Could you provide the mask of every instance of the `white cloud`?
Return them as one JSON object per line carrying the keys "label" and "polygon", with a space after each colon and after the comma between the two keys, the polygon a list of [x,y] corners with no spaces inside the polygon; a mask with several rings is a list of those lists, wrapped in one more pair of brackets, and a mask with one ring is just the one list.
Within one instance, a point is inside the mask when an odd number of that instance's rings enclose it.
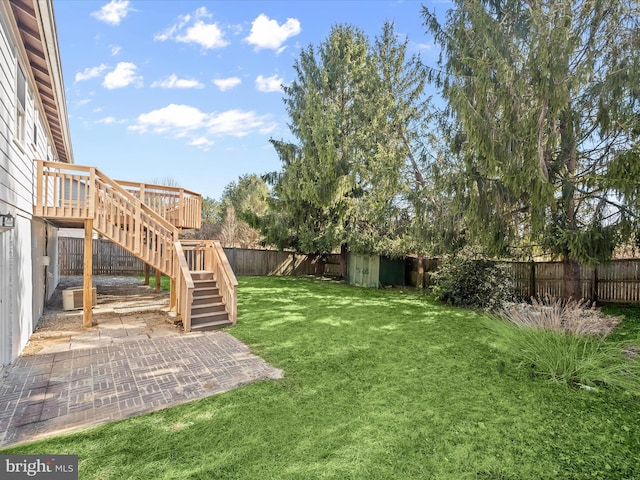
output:
{"label": "white cloud", "polygon": [[217,24],[206,24],[203,22],[199,21],[186,30],[185,34],[176,36],[177,41],[185,43],[196,43],[207,49],[221,48],[229,44],[224,40],[222,31],[220,29]]}
{"label": "white cloud", "polygon": [[265,77],[262,75],[260,75],[256,78],[255,83],[256,89],[262,92],[268,93],[271,92],[278,92],[282,90],[283,78],[276,75],[269,77]]}
{"label": "white cloud", "polygon": [[204,88],[203,84],[196,80],[188,79],[179,79],[176,74],[172,74],[164,80],[152,82],[151,87],[154,88],[158,87],[161,88],[195,88],[199,89]]}
{"label": "white cloud", "polygon": [[194,107],[183,105],[170,104],[168,106],[139,115],[137,120],[137,124],[129,128],[143,133],[149,131],[156,133],[163,133],[172,132],[173,136],[182,134],[186,131],[202,128],[205,124],[207,120],[207,115]]}
{"label": "white cloud", "polygon": [[166,29],[162,32],[154,36],[154,39],[160,41],[172,40],[183,43],[194,43],[199,45],[206,49],[212,49],[226,47],[230,43],[224,39],[224,34],[216,22],[210,23],[212,16],[205,7],[201,7],[192,15],[188,15],[180,16],[177,23]]}
{"label": "white cloud", "polygon": [[96,121],[96,123],[108,124],[112,124],[117,122],[117,120],[112,116],[108,116],[106,117],[105,117]]}
{"label": "white cloud", "polygon": [[271,122],[261,127],[258,131],[258,133],[265,135],[270,133],[274,131],[277,126],[277,122]]}
{"label": "white cloud", "polygon": [[251,31],[249,36],[244,39],[248,42],[253,45],[258,49],[267,49],[278,50],[278,54],[283,50],[282,45],[289,38],[297,35],[301,32],[300,21],[294,18],[288,18],[284,24],[279,25],[277,21],[272,19],[261,13],[252,23]]}
{"label": "white cloud", "polygon": [[112,45],[110,46],[111,50],[111,55],[114,56],[118,55],[118,54],[121,50],[121,46],[116,45]]}
{"label": "white cloud", "polygon": [[433,44],[427,43],[417,43],[417,46],[418,50],[430,50],[433,48]]}
{"label": "white cloud", "polygon": [[103,71],[107,69],[107,65],[102,64],[94,67],[87,67],[81,72],[76,73],[75,78],[75,82],[78,82],[87,80],[98,77],[102,74]]}
{"label": "white cloud", "polygon": [[237,77],[231,77],[223,79],[214,79],[213,82],[221,91],[229,90],[241,84],[241,79]]}
{"label": "white cloud", "polygon": [[233,109],[210,117],[207,127],[209,132],[213,135],[243,137],[255,131],[262,131],[266,128],[270,129],[275,128],[274,124],[267,121],[267,117],[258,115],[252,111],[245,112],[237,109]]}
{"label": "white cloud", "polygon": [[90,13],[97,19],[105,23],[116,26],[120,24],[122,21],[132,9],[129,0],[111,0],[110,2],[102,6],[100,10]]}
{"label": "white cloud", "polygon": [[197,147],[202,149],[206,151],[209,150],[209,147],[213,146],[214,142],[205,137],[199,137],[192,139],[193,140],[188,143],[188,145]]}
{"label": "white cloud", "polygon": [[242,25],[236,24],[238,25],[228,25],[228,28],[231,34],[235,36],[241,35],[243,31],[243,29]]}
{"label": "white cloud", "polygon": [[119,62],[115,69],[105,75],[102,85],[106,88],[109,89],[123,88],[132,84],[138,85],[142,85],[142,77],[136,74],[137,70],[137,66],[130,62]]}
{"label": "white cloud", "polygon": [[164,135],[174,138],[189,138],[188,145],[200,148],[207,148],[213,144],[208,136],[228,136],[241,137],[254,133],[266,134],[272,131],[276,126],[275,122],[270,121],[268,116],[261,116],[252,111],[231,110],[220,113],[204,113],[194,106],[170,104],[168,106],[139,115],[135,124],[129,127],[130,130],[142,133],[152,133]]}

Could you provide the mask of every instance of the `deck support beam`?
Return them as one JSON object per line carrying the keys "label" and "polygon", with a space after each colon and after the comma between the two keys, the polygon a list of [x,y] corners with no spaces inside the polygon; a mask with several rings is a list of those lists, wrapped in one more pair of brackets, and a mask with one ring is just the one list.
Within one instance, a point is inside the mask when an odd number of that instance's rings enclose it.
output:
{"label": "deck support beam", "polygon": [[155,291],[156,293],[160,293],[161,289],[161,274],[160,270],[156,268],[155,270],[156,280]]}
{"label": "deck support beam", "polygon": [[91,327],[93,323],[92,316],[93,299],[92,296],[92,243],[93,221],[92,219],[86,219],[84,222],[84,255],[83,290],[83,327]]}

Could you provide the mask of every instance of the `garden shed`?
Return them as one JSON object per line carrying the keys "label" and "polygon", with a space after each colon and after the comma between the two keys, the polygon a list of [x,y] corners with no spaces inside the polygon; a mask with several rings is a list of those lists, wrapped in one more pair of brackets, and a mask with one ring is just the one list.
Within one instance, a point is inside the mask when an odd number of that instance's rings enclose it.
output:
{"label": "garden shed", "polygon": [[347,280],[348,284],[372,288],[379,288],[383,286],[401,286],[405,284],[405,262],[403,258],[394,259],[390,257],[381,255],[355,253],[349,252],[348,263]]}

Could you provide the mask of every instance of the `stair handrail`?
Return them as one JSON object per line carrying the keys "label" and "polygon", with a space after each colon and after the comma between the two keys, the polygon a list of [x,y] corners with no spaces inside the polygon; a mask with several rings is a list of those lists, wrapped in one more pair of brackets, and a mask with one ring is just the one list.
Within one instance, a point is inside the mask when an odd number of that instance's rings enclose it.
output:
{"label": "stair handrail", "polygon": [[202,268],[206,271],[212,272],[230,320],[234,325],[237,321],[237,289],[238,283],[227,257],[219,241],[211,240],[181,240],[181,245],[189,247],[196,254],[189,260],[194,264],[190,267],[196,270]]}
{"label": "stair handrail", "polygon": [[213,268],[214,274],[220,293],[225,301],[228,313],[229,319],[235,325],[237,321],[237,288],[238,282],[222,246],[220,241],[209,241],[213,248],[213,259],[214,257]]}
{"label": "stair handrail", "polygon": [[176,307],[177,313],[181,315],[183,326],[185,332],[190,332],[191,328],[191,308],[193,301],[194,284],[182,245],[179,240],[174,243],[174,260],[173,264],[174,272],[173,276],[176,280],[177,293],[176,291],[177,304]]}

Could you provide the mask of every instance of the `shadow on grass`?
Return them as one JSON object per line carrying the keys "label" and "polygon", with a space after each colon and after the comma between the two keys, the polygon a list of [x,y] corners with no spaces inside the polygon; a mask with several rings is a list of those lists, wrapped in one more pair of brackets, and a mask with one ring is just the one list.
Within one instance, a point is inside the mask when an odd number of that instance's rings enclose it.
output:
{"label": "shadow on grass", "polygon": [[419,478],[431,479],[524,478],[638,478],[640,474],[640,423],[635,402],[604,393],[597,395],[526,377],[492,346],[491,332],[484,327],[481,314],[435,304],[417,292],[397,290],[369,290],[333,282],[301,278],[247,277],[239,279],[239,321],[228,332],[250,345],[254,353],[286,372],[283,380],[255,384],[189,404],[76,434],[13,449],[11,453],[74,453],[80,456],[81,478],[264,479],[339,478],[362,479]]}

